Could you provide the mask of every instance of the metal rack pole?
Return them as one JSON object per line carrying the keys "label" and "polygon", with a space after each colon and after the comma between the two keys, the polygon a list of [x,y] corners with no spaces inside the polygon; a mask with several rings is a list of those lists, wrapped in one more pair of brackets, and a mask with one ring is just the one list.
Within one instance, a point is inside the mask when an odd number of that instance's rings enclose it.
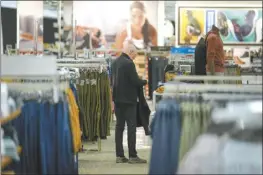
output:
{"label": "metal rack pole", "polygon": [[34,52],[37,56],[38,50],[38,33],[39,27],[38,29],[39,23],[39,21],[37,20],[35,21],[34,22]]}
{"label": "metal rack pole", "polygon": [[[0,53],[2,56],[3,52],[4,49],[3,48],[3,39],[2,26],[2,20],[1,11],[1,7],[0,9]],[[1,173],[1,169],[0,167],[0,171]]]}
{"label": "metal rack pole", "polygon": [[62,1],[58,1],[58,5],[57,9],[58,15],[58,38],[59,36],[58,40],[59,38],[58,49],[58,59],[62,58],[61,57],[62,46],[61,45],[62,29],[61,30],[62,26],[62,19],[61,21],[62,13],[62,9],[61,11],[62,7]]}
{"label": "metal rack pole", "polygon": [[[2,40],[3,42],[2,35],[2,22],[1,9],[3,8],[0,8],[0,62],[2,62],[3,47],[2,44],[3,44]],[[0,174],[2,174],[1,164],[2,162],[2,157],[1,155],[0,166]],[[0,129],[0,137],[2,134],[2,129]]]}

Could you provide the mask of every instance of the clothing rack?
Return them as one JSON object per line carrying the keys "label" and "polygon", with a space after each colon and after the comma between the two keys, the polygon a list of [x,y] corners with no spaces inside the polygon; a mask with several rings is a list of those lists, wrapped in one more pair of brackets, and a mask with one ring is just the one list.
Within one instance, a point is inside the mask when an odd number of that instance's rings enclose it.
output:
{"label": "clothing rack", "polygon": [[29,76],[27,75],[39,76],[44,77],[42,76],[53,77],[51,76],[56,77],[56,57],[52,56],[12,56],[2,55],[1,64],[1,76],[5,76],[3,77],[10,76]]}
{"label": "clothing rack", "polygon": [[[77,68],[88,68],[86,69],[93,68],[98,68],[98,69],[101,73],[105,67],[106,65],[107,67],[107,59],[105,58],[99,58],[87,59],[83,59],[79,58],[79,59],[68,58],[64,58],[62,59],[57,59],[56,64],[57,62],[57,67]],[[89,151],[99,151],[99,153],[102,149],[101,148],[102,145],[101,143],[101,139],[99,136],[97,142],[98,142],[97,149],[98,150],[96,150],[93,149]]]}
{"label": "clothing rack", "polygon": [[[165,93],[170,93],[177,92],[181,90],[187,90],[195,92],[196,91],[204,92],[207,91],[223,91],[230,92],[228,91],[237,92],[249,92],[262,93],[262,85],[245,85],[225,84],[219,84],[215,85],[211,84],[182,84],[177,81],[181,81],[183,80],[198,81],[218,81],[222,80],[235,81],[242,80],[242,77],[238,76],[177,76],[179,77],[175,77],[173,82],[165,84]],[[254,78],[252,77],[246,77],[249,80]]]}
{"label": "clothing rack", "polygon": [[[22,121],[27,120],[25,117],[31,118],[39,117],[39,120],[50,122],[48,118],[45,119],[46,116],[41,118],[41,115],[34,116],[34,114],[29,114],[26,112],[30,111],[30,105],[34,105],[33,111],[37,111],[41,105],[37,105],[38,101],[38,97],[46,94],[42,94],[43,91],[53,89],[53,91],[50,91],[54,99],[51,101],[55,103],[53,107],[61,106],[62,103],[57,103],[59,101],[59,89],[65,89],[70,87],[63,83],[63,87],[61,87],[61,83],[58,82],[59,77],[57,73],[56,58],[51,56],[45,56],[41,57],[37,56],[10,56],[2,55],[1,74],[1,82],[5,82],[7,85],[8,91],[16,93],[17,89],[20,92],[28,92],[33,94],[40,93],[40,96],[32,96],[36,102],[29,101],[25,101],[21,110],[19,105],[19,110],[24,112],[20,113],[15,116],[11,113],[8,118],[1,119],[1,125],[6,124],[12,120],[12,125],[17,129],[25,129],[21,127],[31,127],[31,129],[38,124],[36,120],[31,122],[35,124],[28,125],[24,125]],[[33,160],[31,156],[24,156],[30,152],[39,158],[43,155],[47,156],[41,152],[32,152],[36,150],[37,145],[33,145],[34,150],[28,150],[28,146],[32,142],[25,142],[21,141],[22,147],[21,161],[26,163],[29,159]],[[35,171],[28,167],[24,167],[19,164],[19,167],[16,171],[23,174],[24,173],[19,171]],[[73,162],[73,153],[69,159],[65,160],[67,158],[60,159],[60,161]],[[36,171],[53,171],[46,167],[42,167],[44,170],[36,169],[39,167],[35,167]],[[19,136],[18,137],[23,140],[26,134],[22,132],[18,132]],[[45,115],[44,112],[49,112],[44,110],[38,113]],[[40,128],[37,127],[35,132],[40,132]],[[53,131],[57,132],[57,128],[53,128]],[[73,166],[69,167],[70,166],[66,167],[73,170]],[[33,167],[38,163],[34,161],[35,165],[32,164]],[[29,94],[25,94],[26,96],[22,97],[23,99]],[[66,133],[71,137],[71,133]],[[36,137],[32,137],[31,140],[32,141]],[[58,116],[52,116],[53,119]],[[68,129],[70,129],[68,123],[67,125]],[[21,117],[14,118],[19,115]],[[39,164],[36,166],[43,166]],[[70,171],[64,170],[68,173]],[[45,132],[41,132],[42,135]],[[47,145],[50,142],[46,142]],[[71,145],[69,141],[68,145]],[[71,151],[70,147],[68,150]],[[21,153],[21,148],[19,150]],[[75,163],[77,160],[75,158]],[[34,91],[29,90],[33,89]],[[61,120],[61,124],[63,123]],[[55,124],[53,122],[50,123]],[[25,173],[28,174],[29,172]],[[35,174],[36,172],[32,173]]]}
{"label": "clothing rack", "polygon": [[[59,77],[56,70],[56,58],[51,56],[12,56],[2,55],[1,74],[1,82],[6,83],[8,90],[18,90],[22,92],[27,92],[30,90],[36,91],[43,90],[49,90],[53,89],[53,101],[58,103],[59,97],[59,90],[63,90],[70,86],[66,83],[60,83],[58,80]],[[50,69],[46,69],[47,66]]]}
{"label": "clothing rack", "polygon": [[[232,81],[242,80],[240,76],[178,76],[174,78],[174,81],[189,80],[195,81],[199,81],[203,80],[204,81],[219,80],[230,80],[228,81],[234,80]],[[254,79],[251,77],[249,77],[248,80],[250,79]]]}
{"label": "clothing rack", "polygon": [[[56,58],[52,56],[10,56],[2,55],[1,73],[1,77],[2,81],[7,82],[14,82],[11,84],[15,85],[15,81],[18,86],[13,86],[17,88],[21,88],[25,87],[30,88],[34,87],[42,89],[46,87],[53,87],[54,93],[54,101],[57,102],[59,97],[58,94],[58,90],[59,84],[56,63]],[[30,86],[26,85],[27,80],[31,80],[39,83],[35,83],[33,87],[32,82]],[[49,82],[48,84],[42,82]],[[12,86],[10,83],[10,88],[12,88]]]}
{"label": "clothing rack", "polygon": [[[153,146],[150,167],[150,174],[169,174],[172,172],[176,172],[177,167],[194,145],[198,137],[207,131],[211,122],[216,125],[234,123],[225,131],[223,128],[223,136],[228,136],[233,133],[237,134],[241,134],[247,130],[255,130],[262,129],[262,85],[248,85],[226,84],[189,84],[181,82],[181,80],[198,81],[212,81],[225,80],[236,81],[241,79],[241,77],[215,76],[179,76],[174,78],[173,82],[166,83],[164,86],[164,93],[160,94],[164,99],[159,104],[155,116],[152,121]],[[163,156],[164,160],[160,163],[158,159]],[[165,141],[169,137],[169,142]],[[158,127],[158,131],[154,130]]]}
{"label": "clothing rack", "polygon": [[107,64],[106,59],[104,58],[88,59],[76,59],[68,58],[65,58],[61,59],[57,59],[56,64],[57,62],[57,67],[73,67],[82,68],[86,68],[97,65],[98,66],[102,67],[102,66]]}
{"label": "clothing rack", "polygon": [[[261,80],[260,84],[262,85],[262,75],[257,77],[253,76],[178,76],[173,80],[178,81],[186,80],[189,81],[211,81],[215,80],[220,81],[225,81],[225,84],[227,84],[227,82],[240,81],[245,81],[245,82]],[[246,84],[248,84],[247,82]],[[258,83],[257,84],[258,86]]]}
{"label": "clothing rack", "polygon": [[[99,48],[100,49],[86,49],[88,52],[92,54],[92,53],[103,52],[107,53],[108,52],[120,52],[124,51],[121,49],[115,49],[111,48],[107,49],[103,49]],[[144,49],[140,49],[139,51],[138,49],[138,53],[150,54],[155,55],[166,55],[171,52],[169,51],[153,51]]]}
{"label": "clothing rack", "polygon": [[[164,93],[157,93],[156,90],[153,94],[153,106],[155,110],[156,104],[156,100],[157,96],[174,96],[177,94],[189,92],[204,92],[202,93],[208,92],[226,92],[224,93],[233,92],[240,93],[242,94],[235,94],[235,96],[231,96],[230,98],[237,98],[241,99],[243,94],[243,97],[253,97],[250,95],[246,95],[242,93],[263,93],[262,92],[262,85],[255,85],[227,84],[196,84],[184,83],[180,83],[180,81],[218,81],[222,80],[229,81],[238,81],[242,80],[245,81],[254,80],[253,76],[242,77],[238,76],[176,76],[172,82],[165,83],[164,88]],[[229,96],[221,96],[217,94],[213,94],[214,98],[219,99],[228,99]],[[206,95],[203,97],[208,98],[212,96],[211,93],[208,94],[210,95]]]}

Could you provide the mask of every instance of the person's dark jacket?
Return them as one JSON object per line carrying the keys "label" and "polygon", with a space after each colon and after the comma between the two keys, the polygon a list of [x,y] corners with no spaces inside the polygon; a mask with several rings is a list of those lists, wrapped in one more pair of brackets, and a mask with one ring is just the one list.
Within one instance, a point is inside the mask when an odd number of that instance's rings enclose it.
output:
{"label": "person's dark jacket", "polygon": [[120,103],[137,104],[138,90],[138,88],[143,86],[148,82],[140,79],[136,71],[135,65],[128,55],[124,53],[122,53],[122,55],[115,60],[112,64],[111,68],[112,70],[112,74],[111,79],[113,92],[112,97],[113,95],[113,101],[116,103]]}
{"label": "person's dark jacket", "polygon": [[195,75],[206,75],[206,46],[205,39],[203,38],[201,38],[196,46],[195,51]]}
{"label": "person's dark jacket", "polygon": [[151,112],[146,100],[143,92],[143,88],[141,86],[139,89],[138,95],[139,101],[137,103],[137,127],[143,127],[145,132],[145,135],[150,135],[149,128],[149,122],[150,114]]}

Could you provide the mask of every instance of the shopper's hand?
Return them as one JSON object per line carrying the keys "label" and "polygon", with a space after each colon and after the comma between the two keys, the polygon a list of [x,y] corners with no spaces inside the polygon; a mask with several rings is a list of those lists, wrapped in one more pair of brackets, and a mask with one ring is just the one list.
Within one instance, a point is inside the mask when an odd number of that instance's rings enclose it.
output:
{"label": "shopper's hand", "polygon": [[144,87],[147,83],[147,80],[143,80],[143,85]]}

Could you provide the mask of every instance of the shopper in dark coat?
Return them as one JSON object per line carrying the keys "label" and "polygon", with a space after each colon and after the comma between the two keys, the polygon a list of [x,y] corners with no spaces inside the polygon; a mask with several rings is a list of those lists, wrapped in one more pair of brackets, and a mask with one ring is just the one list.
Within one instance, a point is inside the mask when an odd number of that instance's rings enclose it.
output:
{"label": "shopper in dark coat", "polygon": [[[148,82],[145,80],[141,80],[138,75],[136,71],[135,65],[132,60],[137,56],[137,52],[135,47],[132,43],[128,41],[124,43],[123,52],[120,57],[115,60],[112,65],[112,75],[111,79],[113,88],[113,99],[115,106],[115,111],[117,122],[116,120],[116,125],[115,136],[117,163],[123,163],[127,162],[132,163],[146,163],[146,160],[141,159],[137,156],[136,147],[136,128],[137,124],[136,117],[136,109],[138,97],[138,88],[143,87]],[[124,156],[123,143],[123,134],[126,121],[128,128],[128,140],[129,156],[129,160]]]}
{"label": "shopper in dark coat", "polygon": [[137,108],[137,127],[143,127],[145,132],[145,135],[150,135],[149,128],[149,122],[150,114],[151,112],[146,100],[143,92],[143,88],[141,87],[139,88],[138,97]]}
{"label": "shopper in dark coat", "polygon": [[206,42],[204,38],[205,37],[201,37],[197,45],[196,44],[195,53],[195,75],[206,75]]}

